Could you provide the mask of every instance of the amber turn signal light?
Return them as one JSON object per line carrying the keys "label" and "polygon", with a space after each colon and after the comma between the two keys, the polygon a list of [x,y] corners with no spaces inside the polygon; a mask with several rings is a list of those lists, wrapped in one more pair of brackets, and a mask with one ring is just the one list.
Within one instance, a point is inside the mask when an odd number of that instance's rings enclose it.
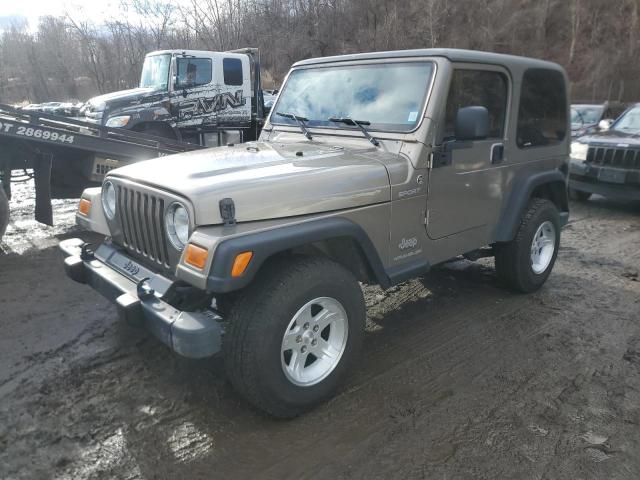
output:
{"label": "amber turn signal light", "polygon": [[78,208],[79,213],[80,213],[85,216],[88,216],[90,212],[91,206],[91,201],[83,198],[80,201]]}
{"label": "amber turn signal light", "polygon": [[253,255],[253,251],[249,251],[238,254],[236,257],[233,264],[231,273],[232,277],[238,277],[242,275],[245,271]]}
{"label": "amber turn signal light", "polygon": [[208,250],[190,243],[187,245],[185,255],[185,263],[199,269],[204,269],[208,256]]}

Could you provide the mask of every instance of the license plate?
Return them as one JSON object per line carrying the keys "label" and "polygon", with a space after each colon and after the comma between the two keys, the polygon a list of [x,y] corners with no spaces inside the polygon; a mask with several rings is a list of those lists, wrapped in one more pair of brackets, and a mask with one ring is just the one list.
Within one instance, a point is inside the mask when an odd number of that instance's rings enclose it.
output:
{"label": "license plate", "polygon": [[598,178],[599,180],[604,182],[624,184],[625,183],[626,177],[626,171],[618,170],[606,169],[602,169],[599,171]]}
{"label": "license plate", "polygon": [[130,278],[135,281],[139,281],[144,278],[151,277],[152,273],[141,265],[127,257],[118,253],[116,253],[108,259],[107,263],[114,267]]}

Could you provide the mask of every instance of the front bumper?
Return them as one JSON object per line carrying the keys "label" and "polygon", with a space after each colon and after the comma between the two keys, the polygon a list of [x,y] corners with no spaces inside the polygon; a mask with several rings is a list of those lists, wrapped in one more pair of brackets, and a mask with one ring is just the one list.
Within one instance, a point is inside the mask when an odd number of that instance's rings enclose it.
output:
{"label": "front bumper", "polygon": [[159,274],[152,272],[118,249],[108,244],[101,244],[95,252],[83,251],[84,242],[79,239],[71,239],[60,242],[60,247],[65,257],[65,271],[70,278],[80,283],[88,284],[108,299],[116,303],[119,317],[132,325],[146,328],[175,352],[188,358],[204,358],[218,353],[221,348],[221,339],[223,332],[220,317],[212,311],[198,312],[189,312],[176,309],[163,299],[172,287],[173,282]]}
{"label": "front bumper", "polygon": [[640,172],[637,171],[603,167],[592,165],[579,161],[572,160],[570,164],[569,175],[569,188],[584,192],[602,195],[608,198],[630,200],[640,200]]}

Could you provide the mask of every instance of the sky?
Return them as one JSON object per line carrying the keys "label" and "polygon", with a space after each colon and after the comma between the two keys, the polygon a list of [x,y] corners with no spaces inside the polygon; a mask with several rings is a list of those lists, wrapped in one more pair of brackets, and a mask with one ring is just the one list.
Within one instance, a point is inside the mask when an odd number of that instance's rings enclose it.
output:
{"label": "sky", "polygon": [[[49,15],[62,17],[69,13],[75,21],[89,20],[96,25],[101,25],[105,20],[116,19],[122,15],[121,4],[128,0],[0,0],[0,32],[16,22],[21,23],[28,22],[28,30],[34,33],[37,29],[39,17]],[[165,3],[172,3],[176,5],[190,5],[192,0],[159,0]],[[135,20],[136,14],[130,9],[128,15],[129,20]]]}
{"label": "sky", "polygon": [[39,17],[48,15],[59,16],[63,16],[68,12],[72,14],[74,18],[85,19],[90,18],[96,23],[100,23],[109,18],[118,10],[119,0],[87,0],[83,1],[75,0],[0,0],[0,28],[5,28],[13,21],[21,19],[25,19],[29,25],[29,30],[35,30],[37,26]]}

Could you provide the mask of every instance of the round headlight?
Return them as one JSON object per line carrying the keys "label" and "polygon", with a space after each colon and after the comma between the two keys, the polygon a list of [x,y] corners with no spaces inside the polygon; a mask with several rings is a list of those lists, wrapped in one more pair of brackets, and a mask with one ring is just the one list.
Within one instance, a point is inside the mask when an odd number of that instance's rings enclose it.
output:
{"label": "round headlight", "polygon": [[105,214],[109,219],[113,219],[115,215],[116,207],[116,193],[114,185],[110,181],[106,181],[103,185],[102,190],[102,203]]}
{"label": "round headlight", "polygon": [[182,251],[189,239],[189,214],[186,208],[181,203],[176,202],[170,205],[165,218],[166,230],[171,243],[177,249]]}

